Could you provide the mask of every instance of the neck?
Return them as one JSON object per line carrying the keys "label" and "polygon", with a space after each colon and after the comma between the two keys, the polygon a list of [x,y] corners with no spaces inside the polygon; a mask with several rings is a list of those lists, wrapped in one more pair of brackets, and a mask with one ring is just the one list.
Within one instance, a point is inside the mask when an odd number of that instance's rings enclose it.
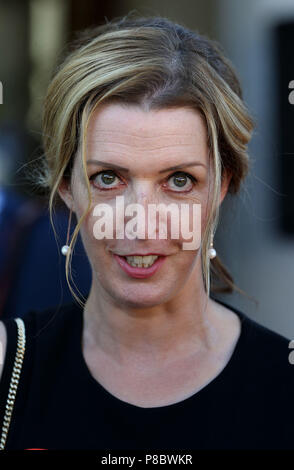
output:
{"label": "neck", "polygon": [[127,304],[123,305],[108,296],[98,283],[93,283],[84,311],[83,347],[93,352],[97,350],[104,353],[121,365],[129,363],[133,360],[143,360],[149,363],[168,362],[181,358],[185,358],[211,348],[216,340],[217,330],[214,324],[213,308],[214,301],[208,299],[203,285],[202,276],[199,276],[197,283],[194,275],[184,286],[172,299],[158,305],[138,308]]}

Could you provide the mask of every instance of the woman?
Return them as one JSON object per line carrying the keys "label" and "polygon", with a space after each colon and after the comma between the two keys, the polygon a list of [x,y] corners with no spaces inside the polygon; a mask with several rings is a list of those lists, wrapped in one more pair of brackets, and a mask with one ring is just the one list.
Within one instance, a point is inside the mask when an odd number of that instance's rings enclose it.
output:
{"label": "woman", "polygon": [[[83,303],[73,290],[77,302],[43,312],[30,312],[23,318],[1,322],[1,337],[5,356],[1,381],[1,411],[8,403],[6,416],[2,410],[2,448],[13,449],[42,448],[51,449],[140,449],[292,448],[290,428],[293,416],[290,399],[294,389],[287,339],[259,325],[237,309],[213,299],[210,293],[210,276],[213,272],[229,292],[235,288],[229,275],[217,257],[213,242],[220,205],[227,193],[237,193],[248,169],[247,145],[253,131],[253,123],[243,102],[240,85],[231,65],[215,43],[163,18],[136,18],[128,17],[87,31],[59,66],[50,84],[44,105],[43,126],[45,164],[40,183],[49,188],[51,216],[55,198],[59,195],[69,209],[68,241],[61,251],[66,255],[66,274],[70,283],[70,262],[76,237],[80,232],[92,270],[92,282],[89,296]],[[147,222],[151,203],[188,207],[189,228],[194,205],[202,207],[197,222],[202,242],[195,248],[183,250],[184,236],[172,237],[170,224],[166,239],[159,237],[158,226],[149,236],[117,237],[119,231],[128,225],[130,213],[124,213],[122,226],[118,223],[106,238],[97,235],[97,205],[103,204],[118,214],[117,196],[122,196],[125,206],[135,203],[144,208]],[[72,214],[76,219],[76,227],[68,246]],[[17,359],[9,398],[6,402],[16,353]]]}

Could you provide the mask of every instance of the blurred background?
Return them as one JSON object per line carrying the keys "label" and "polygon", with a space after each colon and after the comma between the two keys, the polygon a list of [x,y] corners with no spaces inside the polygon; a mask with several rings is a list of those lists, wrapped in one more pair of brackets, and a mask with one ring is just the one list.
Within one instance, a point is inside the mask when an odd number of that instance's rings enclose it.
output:
{"label": "blurred background", "polygon": [[[40,138],[41,134],[40,122],[42,101],[58,56],[73,37],[75,31],[101,23],[134,10],[145,15],[161,15],[183,24],[220,42],[226,54],[232,61],[242,84],[245,100],[258,125],[250,146],[252,168],[246,184],[240,195],[234,198],[228,197],[223,204],[220,224],[215,241],[216,249],[233,276],[236,284],[250,296],[221,294],[219,298],[243,311],[258,322],[290,338],[294,338],[294,107],[290,94],[294,86],[294,0],[190,0],[41,0],[0,0],[0,142],[0,316],[23,315],[29,310],[44,308],[71,301],[71,295],[66,285],[64,271],[64,258],[60,253],[60,247],[65,243],[68,212],[61,207],[56,211],[56,228],[60,238],[56,241],[50,226],[45,198],[26,179],[23,172],[29,162],[41,156]],[[79,240],[74,256],[73,267],[74,279],[79,290],[86,296],[91,282],[90,268]]]}

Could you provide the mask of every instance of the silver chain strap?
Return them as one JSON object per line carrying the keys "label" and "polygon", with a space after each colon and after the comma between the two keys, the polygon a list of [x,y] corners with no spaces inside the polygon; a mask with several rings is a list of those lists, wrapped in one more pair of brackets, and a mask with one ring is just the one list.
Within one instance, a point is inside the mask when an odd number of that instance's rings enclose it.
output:
{"label": "silver chain strap", "polygon": [[17,324],[18,332],[17,349],[10,383],[8,396],[6,404],[5,412],[1,434],[0,445],[0,450],[4,450],[9,430],[15,400],[19,381],[21,373],[25,350],[26,338],[24,321],[20,318],[16,318],[15,320]]}

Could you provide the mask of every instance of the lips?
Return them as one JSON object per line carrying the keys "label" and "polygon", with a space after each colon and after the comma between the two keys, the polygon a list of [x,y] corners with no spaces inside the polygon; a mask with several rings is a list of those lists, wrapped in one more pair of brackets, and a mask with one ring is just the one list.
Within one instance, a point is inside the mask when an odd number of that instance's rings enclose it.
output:
{"label": "lips", "polygon": [[151,253],[141,253],[121,254],[117,256],[125,256],[123,257],[132,256],[148,256],[152,255],[157,256],[167,256],[161,253],[149,252]]}
{"label": "lips", "polygon": [[[118,263],[121,269],[125,272],[131,277],[143,279],[143,278],[147,278],[153,276],[160,268],[166,259],[166,256],[158,255],[159,256],[152,266],[146,268],[144,267],[134,267],[128,264],[124,256],[114,254],[114,257]],[[125,255],[128,256],[137,256],[135,255]],[[136,255],[139,256],[144,256],[142,255]],[[156,253],[151,253],[154,254]]]}

